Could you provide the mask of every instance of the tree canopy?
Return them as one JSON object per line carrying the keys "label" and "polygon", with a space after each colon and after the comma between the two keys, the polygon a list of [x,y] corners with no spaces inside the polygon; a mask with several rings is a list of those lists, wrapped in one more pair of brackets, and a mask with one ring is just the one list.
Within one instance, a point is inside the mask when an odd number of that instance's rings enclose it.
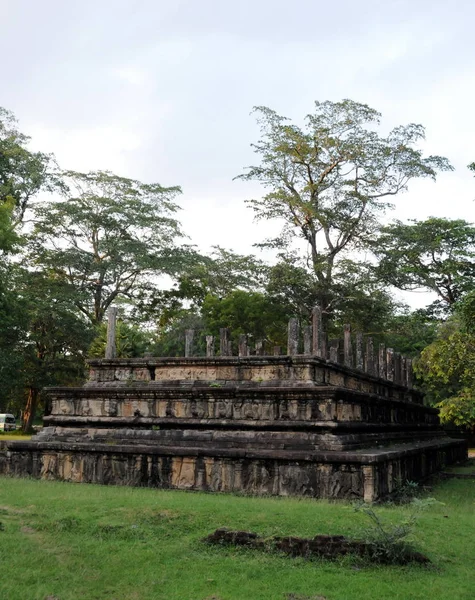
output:
{"label": "tree canopy", "polygon": [[52,191],[60,189],[62,185],[61,175],[52,155],[40,152],[33,152],[28,149],[29,137],[19,131],[15,117],[10,111],[0,107],[0,205],[5,203],[10,206],[13,226],[15,227],[21,223],[32,200],[40,191]]}
{"label": "tree canopy", "polygon": [[176,215],[178,208],[173,199],[180,193],[180,187],[165,188],[158,184],[146,184],[104,172],[81,173],[67,172],[68,192],[65,200],[39,203],[34,207],[35,225],[30,241],[30,259],[33,267],[45,269],[68,288],[72,300],[79,311],[93,324],[101,323],[109,306],[115,301],[133,301],[151,287],[158,276],[175,274],[180,268],[181,251],[176,247],[176,240],[183,237]]}
{"label": "tree canopy", "polygon": [[427,177],[434,179],[439,171],[450,170],[451,166],[445,158],[438,156],[425,157],[417,145],[424,137],[424,127],[416,124],[395,127],[387,136],[380,136],[375,130],[381,115],[369,106],[349,100],[338,102],[315,102],[315,112],[306,116],[304,128],[299,127],[266,106],[255,108],[262,137],[252,146],[260,159],[259,165],[248,167],[240,179],[260,182],[268,192],[262,197],[248,201],[258,219],[278,219],[284,223],[280,237],[265,241],[260,245],[287,250],[295,240],[303,240],[307,248],[307,262],[316,276],[317,292],[320,303],[327,312],[332,313],[333,284],[338,275],[339,259],[348,252],[368,247],[379,226],[379,216],[389,205],[388,200],[406,190],[411,179]]}
{"label": "tree canopy", "polygon": [[453,308],[458,300],[475,287],[475,226],[463,220],[453,220],[442,218],[431,217],[423,222],[414,220],[407,224],[398,221],[381,229],[382,233],[375,244],[375,252],[379,259],[376,275],[378,279],[401,289],[408,290],[424,289],[437,293],[439,304],[446,309]]}

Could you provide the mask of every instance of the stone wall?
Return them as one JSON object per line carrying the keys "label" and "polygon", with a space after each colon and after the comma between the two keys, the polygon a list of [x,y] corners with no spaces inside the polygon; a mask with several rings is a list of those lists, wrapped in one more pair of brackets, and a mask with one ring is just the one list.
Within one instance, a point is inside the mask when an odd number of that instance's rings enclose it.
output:
{"label": "stone wall", "polygon": [[437,410],[423,405],[421,395],[410,386],[382,377],[315,356],[222,356],[206,358],[161,358],[92,360],[89,381],[81,388],[50,388],[50,414],[46,416],[44,429],[29,442],[7,442],[0,454],[0,473],[95,483],[257,494],[297,495],[326,498],[360,498],[370,501],[389,495],[398,481],[418,480],[436,471],[444,465],[466,457],[466,447],[463,442],[449,439],[440,428]]}

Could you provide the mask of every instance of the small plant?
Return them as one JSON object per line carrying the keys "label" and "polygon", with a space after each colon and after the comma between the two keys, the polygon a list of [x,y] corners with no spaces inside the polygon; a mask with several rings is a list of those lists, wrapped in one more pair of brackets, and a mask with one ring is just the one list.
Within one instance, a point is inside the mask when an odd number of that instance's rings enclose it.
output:
{"label": "small plant", "polygon": [[391,496],[391,501],[397,504],[406,504],[411,503],[419,494],[420,496],[421,488],[417,482],[407,480],[404,482],[401,480],[399,480],[396,485]]}
{"label": "small plant", "polygon": [[222,384],[218,382],[211,382],[209,385],[209,387],[218,388],[222,387]]}
{"label": "small plant", "polygon": [[389,564],[404,564],[413,560],[421,562],[427,562],[421,560],[422,555],[416,552],[408,539],[413,534],[417,519],[417,513],[439,502],[432,498],[420,499],[414,498],[411,503],[413,509],[407,518],[395,525],[383,523],[382,519],[371,504],[362,503],[355,506],[355,510],[366,515],[371,522],[370,526],[363,529],[362,536],[371,549],[371,559],[377,562]]}

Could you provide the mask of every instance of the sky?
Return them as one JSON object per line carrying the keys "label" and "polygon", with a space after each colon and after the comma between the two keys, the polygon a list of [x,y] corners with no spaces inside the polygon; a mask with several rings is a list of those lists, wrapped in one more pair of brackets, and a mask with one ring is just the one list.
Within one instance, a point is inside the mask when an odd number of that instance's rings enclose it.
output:
{"label": "sky", "polygon": [[78,171],[107,170],[142,181],[182,186],[180,221],[192,242],[205,250],[216,244],[242,253],[257,252],[251,246],[278,229],[276,224],[253,224],[252,213],[243,200],[264,194],[259,185],[232,180],[256,160],[250,144],[258,140],[258,129],[251,111],[255,105],[267,106],[299,123],[312,111],[314,101],[350,99],[368,104],[382,113],[381,134],[400,124],[421,123],[426,127],[425,153],[447,156],[456,170],[440,175],[436,184],[428,180],[411,182],[409,192],[397,197],[389,219],[424,219],[432,215],[474,221],[475,180],[465,166],[475,160],[474,77],[475,44],[474,39],[475,4],[470,0],[369,0],[329,2],[318,0],[239,0],[167,0],[0,0],[2,76],[0,105],[16,114],[21,130],[32,137],[32,148],[54,153],[61,167]]}

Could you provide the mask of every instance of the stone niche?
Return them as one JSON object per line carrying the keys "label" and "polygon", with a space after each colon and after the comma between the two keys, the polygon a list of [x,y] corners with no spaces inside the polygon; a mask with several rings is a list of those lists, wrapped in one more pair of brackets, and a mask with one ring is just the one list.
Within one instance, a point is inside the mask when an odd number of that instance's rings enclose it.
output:
{"label": "stone niche", "polygon": [[421,480],[446,465],[467,458],[465,442],[448,438],[440,427],[437,410],[424,406],[422,396],[405,381],[398,382],[314,356],[224,356],[203,358],[159,358],[90,360],[90,377],[82,388],[49,388],[50,408],[43,430],[30,441],[5,442],[0,454],[0,473],[79,482],[254,494],[288,495],[321,498],[357,498],[374,501],[388,496],[400,482]]}

